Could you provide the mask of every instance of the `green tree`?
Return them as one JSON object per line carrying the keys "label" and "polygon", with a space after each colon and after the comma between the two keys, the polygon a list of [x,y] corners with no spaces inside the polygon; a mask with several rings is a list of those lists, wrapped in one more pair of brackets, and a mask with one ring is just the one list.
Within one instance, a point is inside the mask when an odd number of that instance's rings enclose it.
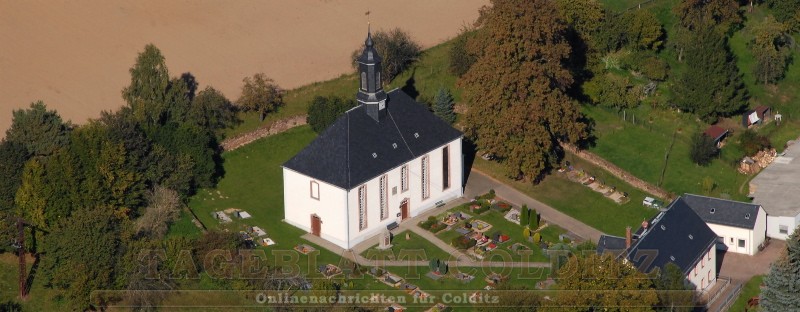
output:
{"label": "green tree", "polygon": [[49,284],[56,288],[64,291],[65,300],[72,310],[84,310],[91,304],[98,304],[90,301],[90,295],[93,290],[113,289],[113,283],[114,275],[118,273],[115,269],[118,258],[120,245],[120,230],[119,219],[113,215],[113,210],[106,208],[79,209],[69,218],[62,220],[52,227],[43,245],[46,256],[42,257],[41,271],[44,284]]}
{"label": "green tree", "polygon": [[785,311],[792,311],[797,310],[800,305],[800,228],[797,228],[786,240],[786,250],[777,261],[773,262],[771,266],[770,271],[764,278],[764,287],[760,295],[760,300],[759,305],[762,311],[770,312]]}
{"label": "green tree", "polygon": [[356,106],[355,100],[351,99],[347,99],[340,97],[328,97],[316,96],[311,102],[308,107],[308,113],[307,122],[315,132],[320,133],[326,129],[337,119],[348,110]]}
{"label": "green tree", "polygon": [[771,148],[771,144],[769,140],[766,136],[760,135],[751,129],[746,129],[741,135],[739,139],[741,143],[742,148],[746,156],[753,156],[760,151]]}
{"label": "green tree", "polygon": [[0,143],[0,177],[4,177],[0,181],[0,211],[9,210],[13,207],[15,198],[17,191],[20,186],[23,169],[27,158],[28,152],[24,145],[12,141],[2,140]]}
{"label": "green tree", "polygon": [[465,74],[476,60],[476,56],[470,52],[467,46],[470,39],[474,37],[475,31],[476,30],[464,27],[458,36],[454,39],[449,52],[449,69],[450,73],[460,78],[464,74]]}
{"label": "green tree", "polygon": [[483,26],[476,37],[473,52],[478,55],[477,61],[461,79],[459,85],[463,87],[469,108],[466,118],[466,132],[473,138],[480,149],[491,153],[501,160],[508,176],[528,180],[538,180],[546,169],[558,163],[558,157],[553,151],[559,141],[575,142],[587,137],[587,128],[582,119],[578,105],[565,94],[565,90],[571,86],[573,80],[569,70],[562,64],[570,56],[570,48],[564,37],[566,26],[559,16],[556,5],[550,1],[494,0],[492,6],[482,11],[481,16]]}
{"label": "green tree", "polygon": [[640,9],[629,11],[624,15],[620,22],[627,24],[626,39],[628,45],[636,49],[645,50],[659,50],[663,44],[664,32],[660,22],[652,11]]}
{"label": "green tree", "polygon": [[584,91],[590,98],[593,103],[607,107],[612,107],[618,110],[629,108],[633,108],[639,105],[639,96],[641,93],[640,89],[632,84],[628,78],[611,73],[605,73],[607,74],[599,75],[584,85]]}
{"label": "green tree", "polygon": [[584,311],[651,311],[653,306],[658,303],[658,295],[654,289],[651,281],[646,274],[640,272],[634,267],[616,259],[608,254],[600,256],[592,253],[585,257],[570,256],[566,264],[558,270],[559,282],[555,287],[559,290],[566,290],[556,293],[552,303],[559,307],[580,307]]}
{"label": "green tree", "polygon": [[530,209],[525,205],[523,205],[521,209],[520,216],[520,225],[524,226],[528,226],[529,222],[530,214]]}
{"label": "green tree", "polygon": [[723,33],[727,33],[733,25],[741,23],[742,18],[739,12],[739,5],[737,1],[723,0],[683,0],[672,10],[679,19],[679,25],[691,31],[719,27],[718,29]]}
{"label": "green tree", "polygon": [[797,30],[798,23],[800,22],[800,0],[766,0],[765,3],[772,9],[772,13],[778,21],[785,24],[790,29]]}
{"label": "green tree", "polygon": [[6,132],[6,140],[22,144],[27,150],[29,155],[40,156],[52,155],[55,151],[67,145],[68,141],[67,135],[71,126],[63,121],[56,111],[48,110],[45,104],[41,101],[38,101],[30,104],[30,108],[15,110],[12,113],[12,123],[10,128]]}
{"label": "green tree", "polygon": [[139,53],[135,65],[130,69],[131,79],[129,86],[123,89],[122,95],[129,107],[131,107],[137,119],[142,122],[149,125],[161,123],[166,116],[167,112],[167,94],[170,84],[169,74],[164,58],[159,49],[152,44],[147,44],[143,52]]}
{"label": "green tree", "polygon": [[454,112],[454,100],[452,95],[448,89],[444,88],[440,88],[437,93],[433,107],[434,114],[446,122],[450,124],[454,123],[456,118],[456,114]]}
{"label": "green tree", "polygon": [[778,22],[771,16],[767,16],[764,20],[757,24],[753,28],[754,38],[751,47],[753,54],[756,59],[756,65],[754,69],[754,74],[756,80],[765,84],[774,83],[782,78],[788,65],[791,55],[791,51],[789,48],[790,42],[785,33],[786,26]]}
{"label": "green tree", "polygon": [[653,281],[659,300],[657,311],[684,312],[688,312],[693,310],[696,305],[694,288],[686,283],[686,278],[680,268],[673,263],[668,263],[663,271],[659,270],[655,273],[655,277]]}
{"label": "green tree", "polygon": [[[398,28],[387,31],[377,31],[372,36],[375,49],[382,58],[382,67],[381,76],[385,78],[381,81],[385,84],[390,82],[398,75],[406,69],[418,59],[421,52],[421,46],[412,39],[409,34]],[[358,64],[356,61],[363,51],[364,47],[363,45],[353,52],[351,56],[353,67],[357,68]]]}
{"label": "green tree", "polygon": [[194,124],[211,132],[219,134],[219,131],[236,125],[239,121],[236,115],[235,107],[232,104],[223,94],[212,87],[208,86],[194,97],[188,115],[188,119]]}
{"label": "green tree", "polygon": [[251,77],[244,77],[241,95],[237,101],[237,105],[244,110],[257,112],[260,116],[260,120],[263,121],[267,114],[274,111],[279,107],[283,105],[283,91],[272,79],[267,77],[264,73],[258,73]]}
{"label": "green tree", "polygon": [[529,227],[534,231],[538,229],[540,224],[539,223],[539,216],[538,212],[534,209],[532,209],[531,211],[530,209],[529,223]]}
{"label": "green tree", "polygon": [[47,224],[45,220],[45,211],[47,204],[46,198],[47,194],[45,182],[45,170],[44,166],[39,158],[33,158],[25,164],[22,175],[21,184],[17,192],[15,199],[17,214],[33,225],[40,228],[47,228]]}
{"label": "green tree", "polygon": [[676,79],[673,93],[675,105],[682,110],[694,113],[703,120],[710,123],[716,122],[720,117],[730,116],[738,112],[745,106],[747,95],[742,80],[724,37],[711,29],[699,29],[694,32],[693,43],[687,49],[686,69]]}
{"label": "green tree", "polygon": [[703,133],[698,133],[692,137],[690,149],[690,157],[693,163],[703,166],[706,166],[710,164],[714,157],[718,154],[719,150],[715,144],[714,139]]}

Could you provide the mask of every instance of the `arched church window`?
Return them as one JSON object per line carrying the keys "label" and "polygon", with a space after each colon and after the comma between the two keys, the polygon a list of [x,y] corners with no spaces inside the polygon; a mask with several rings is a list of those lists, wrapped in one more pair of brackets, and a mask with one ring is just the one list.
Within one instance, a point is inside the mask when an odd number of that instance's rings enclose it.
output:
{"label": "arched church window", "polygon": [[363,72],[361,74],[361,89],[365,91],[367,90],[367,85],[366,74],[367,73]]}
{"label": "arched church window", "polygon": [[376,89],[381,89],[379,88],[383,85],[381,85],[381,74],[379,70],[377,73],[377,76]]}

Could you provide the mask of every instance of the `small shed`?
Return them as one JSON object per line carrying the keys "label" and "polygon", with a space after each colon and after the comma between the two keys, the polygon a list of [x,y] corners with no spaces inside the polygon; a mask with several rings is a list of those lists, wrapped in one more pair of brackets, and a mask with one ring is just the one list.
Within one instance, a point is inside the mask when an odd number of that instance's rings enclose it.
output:
{"label": "small shed", "polygon": [[771,108],[767,106],[761,105],[754,108],[756,109],[749,110],[743,114],[742,123],[743,126],[746,127],[763,123],[766,120],[768,120],[771,114]]}
{"label": "small shed", "polygon": [[722,142],[729,132],[729,131],[723,128],[716,125],[712,125],[705,130],[704,134],[710,137],[714,140],[715,145],[719,148],[722,146]]}

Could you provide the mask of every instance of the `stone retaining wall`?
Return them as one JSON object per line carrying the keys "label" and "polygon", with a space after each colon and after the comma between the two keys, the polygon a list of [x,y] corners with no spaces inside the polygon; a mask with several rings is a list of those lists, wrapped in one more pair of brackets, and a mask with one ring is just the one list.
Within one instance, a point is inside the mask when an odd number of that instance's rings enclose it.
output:
{"label": "stone retaining wall", "polygon": [[256,130],[223,140],[220,145],[226,151],[231,151],[248,144],[258,139],[282,132],[294,127],[304,125],[306,124],[307,115],[301,115],[297,116],[293,116],[278,120],[261,127]]}

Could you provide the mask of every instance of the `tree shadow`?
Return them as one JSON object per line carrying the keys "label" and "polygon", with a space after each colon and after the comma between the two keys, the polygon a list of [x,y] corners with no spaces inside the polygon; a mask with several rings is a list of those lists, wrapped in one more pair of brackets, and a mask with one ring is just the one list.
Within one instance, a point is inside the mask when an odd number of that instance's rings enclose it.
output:
{"label": "tree shadow", "polygon": [[401,88],[401,90],[412,98],[416,100],[419,95],[419,92],[415,86],[415,75],[416,67],[412,68],[412,73],[410,77],[405,81],[405,85]]}
{"label": "tree shadow", "polygon": [[596,122],[593,118],[582,115],[578,120],[578,122],[585,124],[587,129],[588,136],[585,138],[575,143],[579,149],[587,149],[596,146],[597,138],[594,133],[595,133]]}

